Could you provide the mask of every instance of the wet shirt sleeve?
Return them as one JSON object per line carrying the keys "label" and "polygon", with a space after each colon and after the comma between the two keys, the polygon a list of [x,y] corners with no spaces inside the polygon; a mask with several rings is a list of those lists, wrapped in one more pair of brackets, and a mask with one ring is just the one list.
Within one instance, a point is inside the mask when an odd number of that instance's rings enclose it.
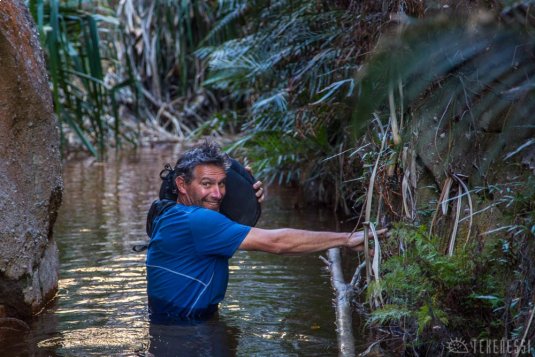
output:
{"label": "wet shirt sleeve", "polygon": [[190,213],[189,221],[190,228],[197,253],[200,255],[216,255],[230,258],[236,251],[249,232],[251,228],[232,221],[220,213],[208,209],[200,208]]}

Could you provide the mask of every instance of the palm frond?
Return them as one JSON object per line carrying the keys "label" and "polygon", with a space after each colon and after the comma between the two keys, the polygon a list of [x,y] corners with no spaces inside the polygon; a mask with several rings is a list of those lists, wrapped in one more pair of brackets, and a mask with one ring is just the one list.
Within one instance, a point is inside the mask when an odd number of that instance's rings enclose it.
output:
{"label": "palm frond", "polygon": [[409,108],[414,127],[418,129],[421,138],[420,153],[429,150],[427,144],[434,141],[434,151],[444,159],[443,169],[447,170],[453,164],[460,153],[465,151],[484,132],[494,131],[498,134],[495,142],[482,145],[482,153],[485,158],[481,164],[481,171],[485,172],[489,165],[508,143],[516,142],[534,134],[531,130],[518,131],[519,126],[534,122],[530,113],[534,105],[529,98],[533,96],[535,67],[532,60],[535,50],[535,42],[526,27],[498,25],[475,18],[470,27],[460,24],[436,22],[426,22],[405,31],[399,36],[383,42],[358,79],[359,92],[352,122],[354,130],[358,133],[374,111],[383,111],[389,86],[399,80],[404,83],[404,107]]}
{"label": "palm frond", "polygon": [[287,109],[287,99],[288,93],[283,90],[272,95],[266,98],[261,99],[257,101],[252,105],[252,109],[253,113],[260,112],[258,111],[264,110],[268,107],[272,107],[274,112],[285,112]]}

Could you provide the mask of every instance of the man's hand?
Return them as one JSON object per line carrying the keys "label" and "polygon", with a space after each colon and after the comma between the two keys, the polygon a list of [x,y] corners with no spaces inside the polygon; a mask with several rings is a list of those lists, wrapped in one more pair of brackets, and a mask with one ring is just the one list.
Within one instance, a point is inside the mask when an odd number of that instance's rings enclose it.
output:
{"label": "man's hand", "polygon": [[[264,201],[265,197],[265,191],[263,187],[263,183],[261,181],[257,181],[257,182],[253,184],[253,189],[255,190],[257,199],[258,199],[258,202],[261,203]],[[252,170],[250,166],[245,166],[245,170],[249,172],[252,176]]]}
{"label": "man's hand", "polygon": [[[364,231],[355,231],[349,238],[346,246],[351,249],[357,251],[363,251],[364,249]],[[382,235],[386,235],[388,230],[389,229],[385,228],[376,231],[377,235],[381,236]],[[370,229],[368,233],[368,238],[373,238],[373,234]]]}
{"label": "man's hand", "polygon": [[256,192],[256,196],[258,200],[259,203],[261,203],[264,201],[265,197],[265,192],[263,187],[263,183],[261,181],[257,181],[253,186]]}

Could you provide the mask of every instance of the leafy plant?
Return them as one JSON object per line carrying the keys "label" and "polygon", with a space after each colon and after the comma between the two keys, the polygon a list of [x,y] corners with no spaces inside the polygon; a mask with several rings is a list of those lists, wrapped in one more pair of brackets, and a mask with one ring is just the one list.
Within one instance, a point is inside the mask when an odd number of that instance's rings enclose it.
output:
{"label": "leafy plant", "polygon": [[[334,187],[334,190],[325,190],[317,197],[323,201],[334,200],[347,214],[351,212],[346,196],[350,196],[354,190],[346,180],[355,177],[359,167],[353,164],[356,158],[341,154],[359,149],[351,137],[348,123],[351,113],[351,96],[355,90],[353,75],[357,71],[367,49],[378,32],[374,29],[387,19],[378,9],[395,8],[395,3],[377,4],[356,2],[276,1],[253,1],[244,3],[228,1],[226,11],[218,24],[226,24],[228,14],[235,22],[241,13],[243,25],[235,38],[215,46],[203,47],[196,52],[199,57],[207,60],[209,70],[205,85],[227,93],[243,122],[242,129],[248,134],[233,149],[247,147],[249,157],[256,166],[255,171],[271,179],[290,178],[305,185],[313,183],[321,187]],[[334,158],[332,160],[317,160],[318,157]],[[276,136],[278,145],[272,145]],[[285,150],[276,150],[279,145]]]}
{"label": "leafy plant", "polygon": [[[462,23],[443,18],[414,22],[395,36],[385,36],[358,77],[357,105],[351,122],[356,133],[366,127],[373,112],[390,113],[393,132],[417,133],[417,153],[434,172],[466,172],[465,161],[458,159],[471,149],[475,141],[479,146],[478,173],[485,176],[491,164],[509,143],[518,143],[532,136],[535,126],[530,114],[533,108],[531,98],[535,92],[534,77],[524,74],[533,71],[532,57],[535,50],[535,43],[532,34],[535,27],[529,23],[519,23],[513,20],[517,9],[512,9],[497,19],[493,13],[483,12]],[[490,142],[485,142],[484,137],[488,132],[496,132],[496,137]],[[405,135],[405,143],[413,139]],[[396,111],[401,121],[397,124]]]}
{"label": "leafy plant", "polygon": [[[233,20],[232,16],[224,17],[219,24],[215,24],[217,13],[224,13],[228,5],[226,1],[200,1],[196,0],[178,1],[153,1],[125,0],[118,5],[118,16],[124,28],[123,40],[125,51],[122,61],[124,67],[128,67],[137,81],[137,92],[139,96],[139,114],[147,119],[152,125],[164,128],[181,139],[198,134],[194,131],[207,120],[210,114],[217,114],[224,101],[219,98],[219,93],[208,90],[204,85],[206,64],[198,57],[194,55],[200,45],[213,46],[235,32],[229,25]],[[238,8],[243,10],[244,4],[232,1]]]}
{"label": "leafy plant", "polygon": [[[67,124],[91,154],[103,158],[105,150],[111,137],[117,146],[122,138],[135,144],[135,137],[129,136],[121,126],[121,122],[118,112],[118,95],[132,83],[129,79],[124,80],[114,74],[113,70],[118,63],[116,48],[114,44],[115,36],[119,28],[112,9],[101,1],[98,7],[78,1],[32,0],[28,5],[37,24],[40,37],[45,49],[49,71],[55,110],[60,122]],[[62,144],[66,139],[66,132],[61,130]]]}
{"label": "leafy plant", "polygon": [[[535,49],[530,2],[504,9],[501,14],[482,12],[461,24],[442,17],[420,21],[406,21],[404,29],[383,38],[357,78],[355,97],[357,104],[352,120],[353,133],[359,135],[369,128],[370,117],[382,123],[376,126],[392,152],[379,162],[376,207],[378,220],[383,213],[395,220],[402,219],[413,224],[429,224],[428,217],[413,214],[419,201],[417,175],[431,178],[432,182],[441,186],[435,212],[443,212],[442,229],[433,230],[434,236],[409,226],[397,229],[389,242],[382,243],[383,257],[382,295],[387,307],[394,305],[411,312],[400,326],[405,340],[424,341],[434,334],[462,334],[470,338],[511,336],[529,336],[529,298],[526,292],[534,290],[533,269],[527,266],[528,256],[533,256],[532,231],[533,219],[532,194],[532,174],[520,164],[522,156],[531,157],[526,149],[532,145],[535,126],[532,116],[534,88],[532,59]],[[499,212],[497,221],[471,223],[480,215],[493,209]],[[466,234],[466,240],[455,240],[458,230]],[[393,185],[383,177],[390,177],[399,184]],[[371,314],[382,316],[380,307]],[[391,190],[401,193],[393,200]],[[393,328],[392,334],[401,334]]]}
{"label": "leafy plant", "polygon": [[403,319],[407,318],[411,316],[411,312],[405,308],[400,306],[394,305],[386,305],[380,309],[373,311],[367,321],[371,325],[375,324],[384,325],[390,323],[401,323]]}

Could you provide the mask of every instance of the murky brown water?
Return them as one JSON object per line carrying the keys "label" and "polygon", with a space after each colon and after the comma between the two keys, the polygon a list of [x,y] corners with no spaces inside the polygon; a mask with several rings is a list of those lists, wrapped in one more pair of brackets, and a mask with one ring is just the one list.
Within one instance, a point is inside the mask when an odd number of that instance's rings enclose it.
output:
{"label": "murky brown water", "polygon": [[[226,356],[322,356],[337,355],[335,320],[329,276],[317,254],[299,257],[283,257],[262,253],[238,252],[231,260],[231,277],[226,297],[221,307],[219,321],[208,324],[175,327],[171,329],[149,326],[146,303],[144,253],[134,253],[131,248],[134,243],[145,239],[145,223],[146,213],[159,188],[158,174],[165,162],[173,162],[180,148],[167,146],[116,154],[105,163],[98,163],[91,159],[67,162],[64,169],[65,189],[64,200],[55,229],[55,235],[60,251],[61,270],[58,296],[52,306],[34,321],[31,331],[23,335],[13,336],[0,347],[1,355],[49,355],[53,356],[124,355],[186,355]],[[334,229],[334,217],[328,212],[314,211],[295,211],[290,203],[292,191],[271,189],[258,226],[267,228],[286,227],[313,229]]]}

